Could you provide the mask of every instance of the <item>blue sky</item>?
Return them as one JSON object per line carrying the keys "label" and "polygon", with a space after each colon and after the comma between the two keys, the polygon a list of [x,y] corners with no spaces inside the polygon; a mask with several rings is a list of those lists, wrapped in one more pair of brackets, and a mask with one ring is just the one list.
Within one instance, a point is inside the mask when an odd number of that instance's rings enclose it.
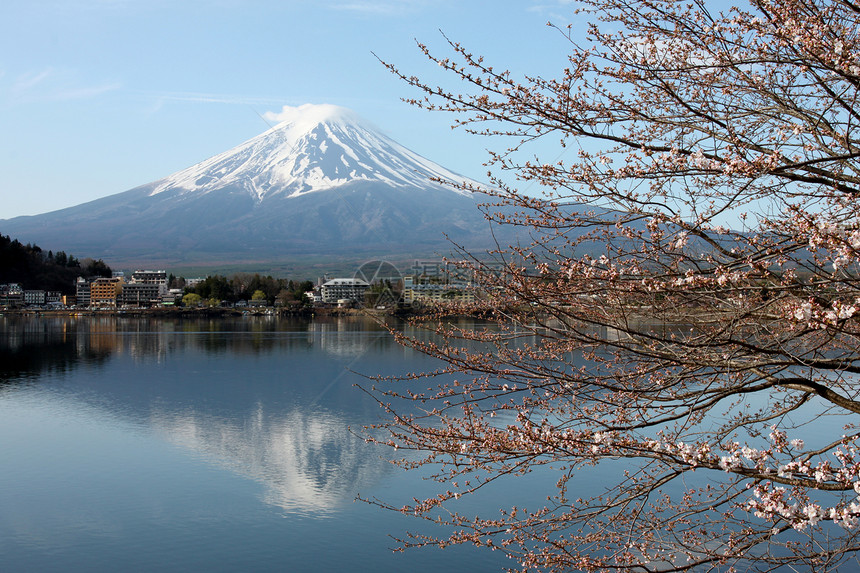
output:
{"label": "blue sky", "polygon": [[550,77],[564,65],[565,40],[545,23],[566,24],[573,16],[569,0],[52,0],[3,0],[0,13],[0,219],[46,212],[117,193],[158,179],[235,146],[269,128],[261,116],[290,104],[329,103],[351,108],[405,146],[461,174],[484,180],[485,150],[492,143],[449,129],[453,117],[414,109],[399,100],[417,93],[385,70],[372,53],[416,75],[435,79],[439,73],[415,47],[415,38],[444,51],[441,31],[498,67]]}

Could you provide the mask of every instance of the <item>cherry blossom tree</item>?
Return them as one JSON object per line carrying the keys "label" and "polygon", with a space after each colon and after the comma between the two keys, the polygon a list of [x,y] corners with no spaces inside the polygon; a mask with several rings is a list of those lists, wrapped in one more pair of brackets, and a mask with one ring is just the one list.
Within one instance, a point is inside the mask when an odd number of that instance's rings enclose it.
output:
{"label": "cherry blossom tree", "polygon": [[[383,442],[407,452],[401,464],[430,468],[443,487],[438,495],[393,508],[454,527],[441,538],[416,534],[402,539],[404,546],[470,543],[509,553],[518,569],[556,571],[835,570],[860,550],[860,383],[858,256],[860,252],[860,43],[860,5],[848,0],[753,0],[748,7],[718,10],[699,0],[582,0],[576,21],[591,20],[586,32],[554,26],[570,55],[556,79],[522,77],[494,67],[453,40],[438,51],[419,43],[427,58],[444,70],[449,86],[430,84],[385,64],[422,94],[412,104],[455,114],[455,126],[500,143],[489,159],[491,186],[479,190],[493,197],[487,217],[520,230],[518,242],[486,256],[464,254],[458,264],[474,272],[482,295],[472,307],[440,309],[439,338],[398,335],[402,342],[441,359],[446,366],[437,372],[375,382],[373,390],[390,413]],[[554,472],[558,480],[542,508],[501,507],[499,513],[477,516],[457,513],[458,499],[538,469]],[[481,327],[445,319],[465,311],[482,312],[489,320]],[[532,182],[541,185],[540,198],[517,191]],[[579,493],[590,476],[600,476],[587,496]],[[552,161],[534,156],[549,149]]]}

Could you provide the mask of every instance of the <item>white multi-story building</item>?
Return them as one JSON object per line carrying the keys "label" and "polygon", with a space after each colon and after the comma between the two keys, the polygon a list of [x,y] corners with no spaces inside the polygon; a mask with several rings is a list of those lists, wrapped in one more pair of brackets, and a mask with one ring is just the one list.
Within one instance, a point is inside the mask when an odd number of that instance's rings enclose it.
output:
{"label": "white multi-story building", "polygon": [[168,275],[166,270],[135,270],[132,274],[129,284],[151,285],[157,287],[157,294],[155,298],[164,296],[168,291]]}
{"label": "white multi-story building", "polygon": [[76,305],[79,307],[86,307],[90,306],[91,296],[91,292],[90,281],[89,281],[82,277],[78,277],[76,281]]}
{"label": "white multi-story building", "polygon": [[23,294],[24,294],[24,303],[27,305],[44,305],[46,302],[46,292],[43,290],[25,290]]}
{"label": "white multi-story building", "polygon": [[363,302],[365,293],[371,286],[365,280],[354,278],[335,278],[324,283],[321,287],[321,293],[323,302],[330,303],[337,303],[342,300],[347,300]]}
{"label": "white multi-story building", "polygon": [[131,282],[143,283],[147,284],[166,285],[168,276],[166,270],[137,270],[132,273]]}
{"label": "white multi-story building", "polygon": [[448,302],[469,303],[475,301],[475,288],[471,283],[463,281],[453,281],[441,282],[434,280],[428,280],[424,277],[416,277],[410,276],[404,278],[403,287],[403,301],[407,303],[422,302]]}

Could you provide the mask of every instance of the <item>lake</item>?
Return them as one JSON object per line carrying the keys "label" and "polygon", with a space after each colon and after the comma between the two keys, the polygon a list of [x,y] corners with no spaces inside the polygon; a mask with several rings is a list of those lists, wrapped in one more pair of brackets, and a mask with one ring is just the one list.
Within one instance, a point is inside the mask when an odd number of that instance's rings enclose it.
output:
{"label": "lake", "polygon": [[[24,317],[0,315],[0,571],[7,573],[30,571],[375,571],[498,571],[513,564],[500,554],[468,547],[391,552],[394,535],[426,526],[413,519],[354,500],[358,494],[402,503],[435,489],[420,474],[402,471],[388,462],[389,450],[368,444],[354,433],[381,416],[377,404],[353,385],[366,380],[357,373],[391,374],[433,368],[433,360],[396,344],[385,329],[361,318],[329,318],[310,321],[270,317],[202,318],[135,318],[119,316]],[[533,491],[521,482],[498,486],[476,511],[508,504],[508,497],[539,499],[548,492]]]}

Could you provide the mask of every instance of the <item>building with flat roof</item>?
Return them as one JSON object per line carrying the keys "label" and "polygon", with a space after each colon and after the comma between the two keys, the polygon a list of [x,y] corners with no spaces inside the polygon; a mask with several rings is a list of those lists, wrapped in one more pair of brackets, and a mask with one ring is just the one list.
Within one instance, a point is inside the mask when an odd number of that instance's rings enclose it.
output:
{"label": "building with flat roof", "polygon": [[463,303],[470,303],[475,301],[475,288],[471,282],[452,280],[442,282],[437,279],[431,279],[421,276],[409,276],[404,278],[403,285],[403,302],[410,304],[417,302],[436,303],[452,302]]}
{"label": "building with flat roof", "polygon": [[91,292],[90,282],[82,277],[78,277],[75,284],[76,288],[75,305],[83,307],[89,307],[91,298],[90,296]]}
{"label": "building with flat roof", "polygon": [[14,307],[24,305],[24,291],[20,285],[16,283],[9,283],[7,284],[0,285],[0,306],[9,307]]}
{"label": "building with flat roof", "polygon": [[168,284],[168,275],[166,270],[137,270],[132,273],[131,278],[129,282],[158,285],[166,291]]}
{"label": "building with flat roof", "polygon": [[24,290],[24,301],[25,305],[44,305],[46,302],[46,292],[43,290]]}
{"label": "building with flat roof", "polygon": [[324,283],[321,287],[322,302],[336,304],[340,300],[346,299],[358,302],[363,302],[365,293],[370,287],[369,283],[361,279],[353,278],[335,278]]}
{"label": "building with flat roof", "polygon": [[123,285],[120,300],[123,305],[142,307],[146,307],[160,304],[161,298],[160,285],[151,283],[137,282],[130,282]]}
{"label": "building with flat roof", "polygon": [[113,277],[111,278],[98,278],[90,283],[90,306],[101,307],[116,307],[122,293],[124,281],[122,277]]}

